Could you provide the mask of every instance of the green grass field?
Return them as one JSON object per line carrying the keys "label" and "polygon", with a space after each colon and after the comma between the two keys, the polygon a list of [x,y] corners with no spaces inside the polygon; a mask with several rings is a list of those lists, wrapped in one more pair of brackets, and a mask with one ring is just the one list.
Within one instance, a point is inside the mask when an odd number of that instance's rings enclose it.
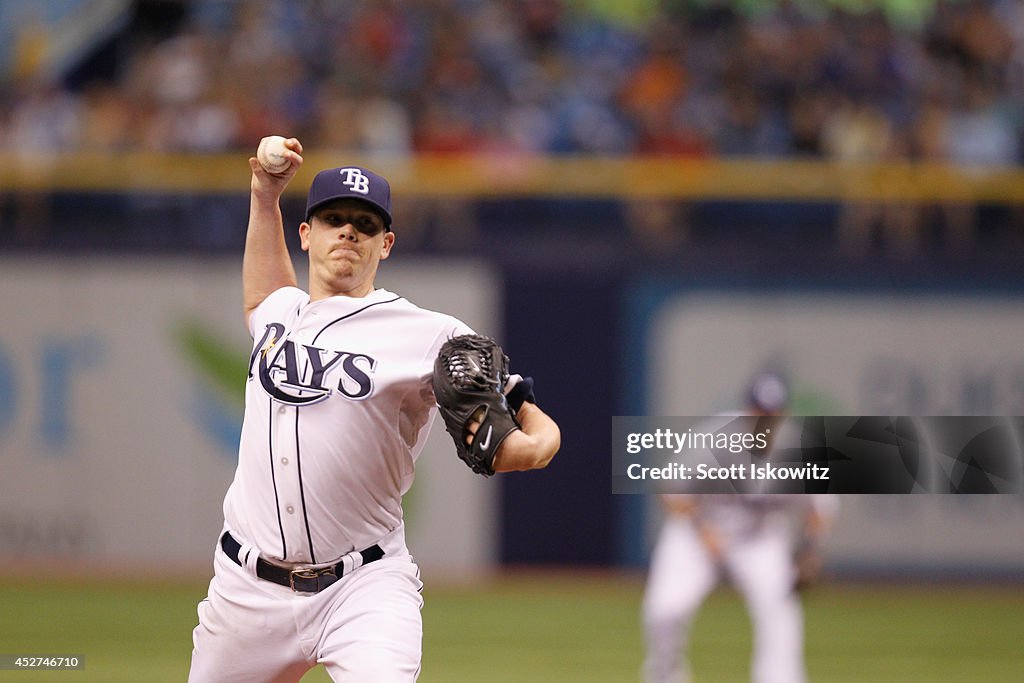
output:
{"label": "green grass field", "polygon": [[[474,587],[427,587],[423,614],[425,629],[422,682],[456,682],[637,681],[642,647],[637,611],[643,585],[638,578],[559,573],[504,578]],[[806,599],[807,659],[812,682],[820,683],[887,683],[1024,683],[1024,590],[1020,587],[831,585],[816,588]],[[45,672],[0,671],[0,681],[180,682],[186,680],[196,603],[205,593],[205,582],[174,583],[5,579],[0,590],[0,653],[77,654],[87,658],[83,671]],[[746,682],[750,644],[749,624],[740,601],[729,591],[718,591],[706,603],[695,626],[691,653],[696,683]],[[314,669],[303,681],[329,681],[323,669]]]}

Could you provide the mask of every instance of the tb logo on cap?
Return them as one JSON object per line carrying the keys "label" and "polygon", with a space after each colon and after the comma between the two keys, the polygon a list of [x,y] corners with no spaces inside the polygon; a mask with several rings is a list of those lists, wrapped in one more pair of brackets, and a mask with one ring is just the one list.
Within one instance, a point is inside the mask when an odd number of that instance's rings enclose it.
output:
{"label": "tb logo on cap", "polygon": [[367,195],[369,191],[369,178],[362,173],[359,168],[344,168],[339,170],[343,178],[342,183],[352,189],[352,191]]}

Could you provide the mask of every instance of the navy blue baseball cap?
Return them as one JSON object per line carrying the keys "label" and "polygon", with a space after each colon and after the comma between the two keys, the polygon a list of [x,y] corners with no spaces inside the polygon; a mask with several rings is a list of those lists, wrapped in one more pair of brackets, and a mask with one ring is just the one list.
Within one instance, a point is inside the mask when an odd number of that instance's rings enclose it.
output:
{"label": "navy blue baseball cap", "polygon": [[391,212],[391,190],[388,181],[381,176],[364,168],[353,166],[347,166],[320,171],[313,179],[308,194],[305,220],[308,222],[315,211],[328,202],[344,198],[358,199],[367,203],[384,219],[385,230],[390,230],[392,221]]}

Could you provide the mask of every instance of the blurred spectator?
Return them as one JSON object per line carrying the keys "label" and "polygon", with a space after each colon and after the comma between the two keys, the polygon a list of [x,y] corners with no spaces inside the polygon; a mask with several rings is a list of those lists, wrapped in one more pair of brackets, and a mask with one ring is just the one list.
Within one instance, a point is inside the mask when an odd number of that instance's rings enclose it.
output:
{"label": "blurred spectator", "polygon": [[[907,161],[908,155],[908,144],[901,132],[894,127],[891,121],[877,105],[844,98],[826,121],[823,132],[823,146],[827,155],[841,165],[850,167],[853,172],[848,174],[851,193],[857,193],[866,178],[856,170],[878,163]],[[837,229],[840,247],[855,258],[867,255],[875,234],[890,253],[903,257],[918,252],[920,237],[920,226],[917,206],[910,200],[872,200],[854,199],[841,205]]]}
{"label": "blurred spectator", "polygon": [[82,93],[82,148],[87,151],[116,151],[134,147],[133,131],[136,127],[136,116],[140,113],[129,100],[128,90],[105,83],[96,83],[85,88]]}
{"label": "blurred spectator", "polygon": [[784,156],[789,149],[792,130],[788,129],[781,113],[761,105],[758,92],[743,79],[726,87],[723,98],[724,110],[713,139],[715,151],[726,156]]}
{"label": "blurred spectator", "polygon": [[[1011,115],[997,98],[994,88],[981,75],[966,76],[963,91],[964,99],[948,113],[944,130],[948,160],[967,168],[974,174],[985,174],[987,170],[1014,165],[1019,157],[1018,146],[1019,134],[1011,124]],[[947,203],[946,208],[948,238],[951,253],[962,255],[971,250],[975,244],[978,225],[977,207],[967,203]]]}
{"label": "blurred spectator", "polygon": [[50,198],[45,192],[45,179],[60,153],[79,148],[81,143],[82,121],[80,100],[45,78],[26,78],[14,86],[13,106],[6,122],[6,131],[0,137],[0,141],[5,141],[21,176],[29,189],[17,192],[10,197],[12,208],[12,232],[17,242],[32,245],[46,243],[52,228],[50,217]]}
{"label": "blurred spectator", "polygon": [[32,154],[21,160],[27,164],[46,164],[52,155],[78,148],[82,142],[82,111],[81,100],[48,80],[26,79],[15,87],[15,104],[10,117],[8,133],[5,137],[12,143],[17,142],[11,149],[31,150]]}

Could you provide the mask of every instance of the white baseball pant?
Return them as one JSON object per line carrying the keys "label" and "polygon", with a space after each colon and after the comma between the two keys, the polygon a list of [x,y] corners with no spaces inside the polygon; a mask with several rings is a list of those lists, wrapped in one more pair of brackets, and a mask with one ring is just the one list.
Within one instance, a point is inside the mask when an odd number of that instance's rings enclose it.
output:
{"label": "white baseball pant", "polygon": [[228,559],[218,546],[215,557],[215,575],[210,584],[208,597],[198,605],[199,624],[194,630],[190,683],[264,681],[278,683],[297,681],[318,662],[324,664],[333,681],[415,682],[420,670],[422,639],[422,588],[418,568],[409,555],[389,556],[364,566],[319,593],[300,593],[260,578]]}
{"label": "white baseball pant", "polygon": [[677,515],[668,515],[653,555],[642,608],[642,614],[647,650],[644,662],[644,678],[650,683],[682,683],[689,680],[689,664],[682,655],[686,648],[691,624],[701,604],[725,573],[744,599],[750,614],[754,632],[752,675],[753,683],[801,683],[806,680],[803,658],[803,619],[799,598],[793,589],[795,574],[787,530],[784,524],[767,519],[759,531],[741,538],[726,537],[721,567],[715,563],[701,541],[691,519]]}

